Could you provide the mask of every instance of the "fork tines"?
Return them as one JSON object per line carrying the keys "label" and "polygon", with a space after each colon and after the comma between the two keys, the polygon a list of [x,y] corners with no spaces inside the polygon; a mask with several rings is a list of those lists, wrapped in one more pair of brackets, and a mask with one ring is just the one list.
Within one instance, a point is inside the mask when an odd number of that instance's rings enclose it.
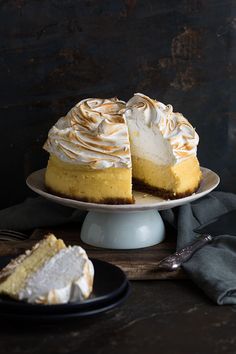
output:
{"label": "fork tines", "polygon": [[9,239],[9,240],[13,239],[20,240],[24,240],[28,238],[28,235],[25,234],[18,231],[6,229],[0,229],[0,239]]}

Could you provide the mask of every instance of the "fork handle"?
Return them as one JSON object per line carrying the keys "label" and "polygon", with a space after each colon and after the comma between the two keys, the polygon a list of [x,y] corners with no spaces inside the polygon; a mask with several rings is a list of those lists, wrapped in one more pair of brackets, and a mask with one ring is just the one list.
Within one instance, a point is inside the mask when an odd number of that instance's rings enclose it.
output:
{"label": "fork handle", "polygon": [[195,252],[206,244],[212,241],[212,236],[208,234],[202,234],[195,240],[187,246],[174,253],[174,254],[167,257],[162,260],[158,263],[157,268],[158,269],[169,271],[173,271],[179,268],[182,264],[183,263],[190,259]]}

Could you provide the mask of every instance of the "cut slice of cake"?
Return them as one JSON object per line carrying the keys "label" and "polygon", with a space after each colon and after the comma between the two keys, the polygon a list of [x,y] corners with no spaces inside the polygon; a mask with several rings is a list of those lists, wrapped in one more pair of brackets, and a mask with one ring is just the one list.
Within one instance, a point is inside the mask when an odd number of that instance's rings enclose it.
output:
{"label": "cut slice of cake", "polygon": [[133,203],[132,192],[131,160],[129,140],[127,127],[123,113],[125,108],[125,102],[121,101],[116,98],[106,99],[90,98],[81,101],[54,125],[49,132],[47,140],[43,147],[51,154],[48,162],[45,179],[45,183],[48,190],[57,195],[83,201],[100,203],[117,204]]}
{"label": "cut slice of cake", "polygon": [[165,105],[142,94],[138,93],[128,101],[125,114],[128,126],[132,159],[132,171],[134,188],[140,190],[154,194],[164,198],[174,199],[184,197],[190,195],[198,189],[201,178],[201,173],[199,163],[196,155],[199,138],[195,130],[189,122],[182,114],[173,112],[172,105]]}
{"label": "cut slice of cake", "polygon": [[91,262],[88,258],[85,251],[80,246],[67,247],[62,240],[56,238],[53,234],[49,234],[32,248],[9,263],[0,273],[0,294],[7,295],[15,299],[22,300],[32,303],[53,304],[66,303],[70,301],[76,301],[86,299],[92,291],[94,272],[93,266]]}

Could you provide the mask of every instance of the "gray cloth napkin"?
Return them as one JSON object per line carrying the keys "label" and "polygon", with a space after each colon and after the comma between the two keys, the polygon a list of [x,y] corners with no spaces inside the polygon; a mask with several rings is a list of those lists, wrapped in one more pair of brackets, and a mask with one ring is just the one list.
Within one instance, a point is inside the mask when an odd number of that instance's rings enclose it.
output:
{"label": "gray cloth napkin", "polygon": [[[236,304],[236,235],[225,235],[215,236],[213,242],[206,245],[195,253],[190,260],[184,263],[183,267],[193,281],[214,301],[219,305],[228,304]],[[208,222],[212,219],[232,210],[236,209],[236,195],[228,193],[218,192],[213,192],[207,196],[194,202],[182,206],[174,209],[166,210],[161,213],[164,220],[176,228],[177,232],[177,249],[184,247],[196,237],[196,234],[192,231],[199,226]]]}
{"label": "gray cloth napkin", "polygon": [[[212,243],[205,246],[196,252],[190,260],[184,263],[183,267],[193,281],[213,300],[219,305],[226,304],[236,304],[236,235],[221,235],[215,237]],[[193,231],[196,227],[206,223],[212,219],[236,208],[236,195],[228,193],[218,192],[213,192],[207,196],[192,203],[172,209],[160,212],[164,221],[172,225],[177,230],[177,249],[184,247],[197,236]],[[69,222],[82,222],[87,212],[85,212],[58,205],[40,197],[36,198],[30,198],[21,204],[5,209],[0,211],[0,229],[13,229],[21,231],[35,228],[60,225]]]}
{"label": "gray cloth napkin", "polygon": [[41,197],[34,198],[27,198],[24,202],[2,210],[0,210],[0,229],[8,229],[20,231],[26,231],[32,229],[50,226],[56,226],[71,222],[77,222],[82,223],[87,213],[79,210],[53,203],[48,200]]}

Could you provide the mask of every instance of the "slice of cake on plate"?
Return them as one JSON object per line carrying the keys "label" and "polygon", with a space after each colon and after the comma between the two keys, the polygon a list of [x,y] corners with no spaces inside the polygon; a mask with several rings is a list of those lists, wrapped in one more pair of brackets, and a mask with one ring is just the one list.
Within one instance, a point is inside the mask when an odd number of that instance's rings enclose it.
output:
{"label": "slice of cake on plate", "polygon": [[51,128],[48,134],[48,138],[43,148],[50,153],[45,179],[45,183],[48,190],[60,196],[90,202],[116,204],[133,203],[132,192],[131,159],[128,131],[124,116],[125,102],[121,101],[116,98],[106,99],[90,98],[81,101],[74,107]]}
{"label": "slice of cake on plate", "polygon": [[173,199],[187,196],[196,191],[199,186],[201,178],[201,173],[199,163],[196,155],[199,138],[195,130],[189,122],[182,114],[173,112],[172,106],[164,104],[139,93],[128,101],[125,114],[128,126],[132,159],[132,172],[134,187],[135,189],[155,194],[161,197]]}
{"label": "slice of cake on plate", "polygon": [[92,262],[88,258],[86,253],[80,246],[67,247],[62,240],[56,238],[53,234],[49,234],[31,249],[14,259],[4,268],[0,271],[0,294],[9,296],[18,300],[24,300],[31,303],[52,304],[58,304],[82,300],[88,298],[92,291],[94,274],[94,270]]}

